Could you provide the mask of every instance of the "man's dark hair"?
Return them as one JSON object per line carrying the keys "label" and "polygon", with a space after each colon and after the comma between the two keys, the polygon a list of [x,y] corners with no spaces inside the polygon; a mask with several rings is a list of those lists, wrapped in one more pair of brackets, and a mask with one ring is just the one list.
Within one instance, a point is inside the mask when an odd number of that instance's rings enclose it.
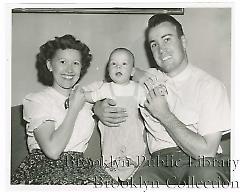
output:
{"label": "man's dark hair", "polygon": [[167,14],[156,14],[154,15],[149,19],[148,24],[147,33],[148,35],[149,30],[154,27],[164,22],[169,22],[175,26],[176,26],[177,33],[179,38],[183,35],[184,35],[183,28],[182,30],[182,25],[173,17]]}

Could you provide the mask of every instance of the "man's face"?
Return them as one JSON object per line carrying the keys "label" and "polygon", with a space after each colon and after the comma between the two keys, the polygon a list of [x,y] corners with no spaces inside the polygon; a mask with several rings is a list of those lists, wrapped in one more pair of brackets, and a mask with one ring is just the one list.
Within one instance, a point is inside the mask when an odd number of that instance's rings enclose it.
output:
{"label": "man's face", "polygon": [[181,72],[186,66],[187,64],[187,60],[185,50],[186,45],[185,42],[185,37],[183,36],[179,38],[177,32],[176,27],[172,24],[169,22],[164,22],[150,29],[148,34],[148,38],[152,53],[155,60],[157,64],[161,69],[163,71],[166,73],[170,76],[174,76]]}

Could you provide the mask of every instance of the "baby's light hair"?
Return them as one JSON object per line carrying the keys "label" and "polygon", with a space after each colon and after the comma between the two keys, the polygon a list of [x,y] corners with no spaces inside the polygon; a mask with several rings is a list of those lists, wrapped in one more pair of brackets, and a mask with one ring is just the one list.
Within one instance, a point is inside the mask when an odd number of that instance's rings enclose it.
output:
{"label": "baby's light hair", "polygon": [[115,48],[111,53],[109,57],[109,60],[111,58],[112,54],[118,51],[124,51],[130,54],[132,58],[133,62],[133,68],[135,64],[135,60],[134,55],[128,48],[122,47],[117,47],[119,48]]}

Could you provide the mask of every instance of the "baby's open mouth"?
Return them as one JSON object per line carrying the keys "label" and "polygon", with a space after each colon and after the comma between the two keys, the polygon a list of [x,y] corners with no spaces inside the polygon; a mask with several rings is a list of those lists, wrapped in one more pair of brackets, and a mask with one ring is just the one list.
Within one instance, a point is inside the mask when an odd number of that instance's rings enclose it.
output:
{"label": "baby's open mouth", "polygon": [[121,72],[117,72],[115,75],[118,77],[119,77],[123,74]]}

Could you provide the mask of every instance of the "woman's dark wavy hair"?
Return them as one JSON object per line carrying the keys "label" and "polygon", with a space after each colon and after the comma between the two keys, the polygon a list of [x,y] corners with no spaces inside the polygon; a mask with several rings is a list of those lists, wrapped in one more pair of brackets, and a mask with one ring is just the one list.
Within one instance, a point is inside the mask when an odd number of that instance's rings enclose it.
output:
{"label": "woman's dark wavy hair", "polygon": [[81,73],[80,74],[80,78],[86,73],[92,59],[92,55],[90,54],[90,50],[87,45],[86,45],[79,40],[76,40],[74,36],[67,34],[61,37],[55,37],[55,39],[54,40],[50,40],[41,46],[40,47],[40,51],[37,55],[36,63],[36,67],[38,72],[38,80],[45,85],[52,86],[53,84],[53,76],[51,72],[48,69],[46,64],[47,60],[49,60],[53,58],[57,50],[62,49],[62,50],[69,49],[74,49],[79,51],[81,55],[82,63]]}

